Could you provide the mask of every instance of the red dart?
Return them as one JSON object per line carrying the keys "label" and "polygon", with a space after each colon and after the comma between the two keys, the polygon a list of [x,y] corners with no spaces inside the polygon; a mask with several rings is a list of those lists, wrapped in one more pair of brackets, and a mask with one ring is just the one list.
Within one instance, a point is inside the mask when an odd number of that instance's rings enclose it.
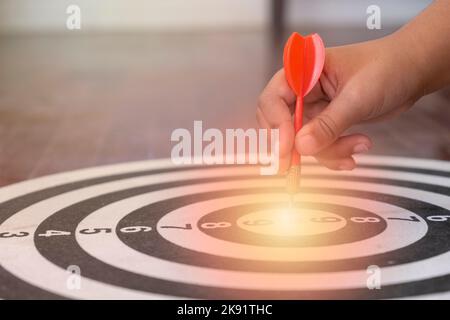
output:
{"label": "red dart", "polygon": [[[294,117],[294,122],[295,134],[302,128],[303,108],[303,99],[313,88],[319,79],[324,65],[325,57],[325,50],[323,42],[318,34],[314,34],[303,37],[295,31],[289,38],[285,45],[283,61],[285,74],[288,84],[297,96]],[[301,163],[301,157],[294,147],[291,160],[291,165],[287,177],[287,190],[291,195],[297,192],[300,183]]]}

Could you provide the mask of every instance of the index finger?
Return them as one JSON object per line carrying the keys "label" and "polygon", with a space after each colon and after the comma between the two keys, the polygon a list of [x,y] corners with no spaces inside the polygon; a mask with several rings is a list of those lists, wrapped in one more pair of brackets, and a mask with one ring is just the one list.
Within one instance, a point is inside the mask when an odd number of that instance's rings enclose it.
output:
{"label": "index finger", "polygon": [[294,143],[294,129],[291,118],[290,108],[294,106],[296,98],[294,93],[291,90],[285,78],[284,70],[279,70],[272,78],[264,90],[260,97],[257,112],[257,118],[260,126],[271,129],[279,129],[279,144],[280,166],[280,170],[284,171],[289,164],[291,151]]}
{"label": "index finger", "polygon": [[296,97],[294,92],[290,88],[285,77],[284,70],[280,69],[271,79],[261,94],[259,99],[258,108],[271,128],[277,128],[284,122],[291,121],[291,115],[290,110],[295,104]]}

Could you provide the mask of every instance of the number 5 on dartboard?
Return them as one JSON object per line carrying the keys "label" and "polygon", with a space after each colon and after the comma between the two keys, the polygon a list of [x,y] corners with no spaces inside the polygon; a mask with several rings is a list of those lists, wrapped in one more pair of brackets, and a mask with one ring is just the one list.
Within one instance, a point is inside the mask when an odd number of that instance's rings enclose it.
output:
{"label": "number 5 on dartboard", "polygon": [[87,228],[79,231],[80,234],[88,235],[92,234],[107,233],[111,233],[112,229],[110,228]]}

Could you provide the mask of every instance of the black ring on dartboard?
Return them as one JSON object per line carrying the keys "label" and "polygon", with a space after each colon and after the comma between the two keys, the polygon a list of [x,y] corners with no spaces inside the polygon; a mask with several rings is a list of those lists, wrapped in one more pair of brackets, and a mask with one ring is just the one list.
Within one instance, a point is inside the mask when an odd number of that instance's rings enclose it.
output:
{"label": "black ring on dartboard", "polygon": [[[249,204],[229,207],[207,213],[198,220],[197,224],[197,228],[210,236],[226,241],[257,246],[272,247],[308,247],[334,245],[364,240],[376,236],[385,230],[387,226],[386,222],[383,218],[368,211],[341,205],[309,202],[296,203],[292,206],[300,211],[304,209],[326,211],[337,215],[346,220],[345,226],[337,230],[313,235],[283,236],[271,235],[268,238],[265,234],[258,233],[243,229],[237,226],[237,220],[245,214],[261,210],[275,210],[285,207],[287,203],[277,202],[260,202],[257,204]],[[207,229],[200,227],[205,223],[215,223],[213,222],[225,221],[231,223],[230,228],[215,228]],[[370,217],[379,219],[381,222],[363,224],[351,221],[350,217]],[[315,222],[323,225],[334,222]],[[138,221],[145,217],[139,218],[135,217]]]}
{"label": "black ring on dartboard", "polygon": [[[310,293],[295,291],[281,293],[277,291],[241,290],[208,287],[189,284],[185,284],[148,277],[132,273],[109,265],[85,253],[77,243],[74,237],[67,237],[63,239],[35,239],[38,250],[48,259],[59,266],[64,267],[75,262],[82,268],[84,276],[114,285],[127,288],[155,293],[200,298],[216,297],[231,298],[249,294],[253,297],[272,297],[280,295],[286,298],[310,297]],[[56,213],[40,225],[37,232],[42,232],[49,228],[62,228],[74,232],[78,223],[91,212],[109,203],[147,192],[154,191],[155,185],[124,190],[86,200],[66,208]],[[398,204],[398,197],[366,192],[356,192],[351,189],[351,195],[376,200],[381,197],[388,203],[393,202]],[[337,290],[331,295],[324,294],[323,297],[332,297],[339,292],[341,298],[347,294],[362,297],[368,294],[367,289],[354,289],[349,290]],[[376,259],[372,257],[361,267],[365,268],[372,263],[383,267],[385,261]],[[264,262],[246,261],[246,271],[251,271],[251,266],[260,269]],[[230,196],[236,193],[240,194],[244,191],[247,195],[250,190],[227,190],[221,196]],[[55,224],[61,218],[71,216],[75,220],[68,226],[67,221],[61,225]],[[152,256],[157,256],[163,252],[171,251],[166,245],[155,252],[151,252]],[[348,270],[347,266],[340,265],[333,261],[332,271],[339,271],[344,268]],[[413,252],[410,247],[396,250],[398,252],[409,250],[409,255],[415,256],[416,261],[418,257],[417,252]],[[160,184],[158,189],[179,186],[179,183]],[[432,251],[422,250],[420,246],[415,247],[423,253],[440,253],[448,250],[436,250]],[[383,286],[382,297],[389,296],[390,286]],[[345,195],[349,194],[348,190],[337,190],[333,192],[325,191],[329,193]],[[325,189],[309,189],[305,188],[302,192],[319,192],[323,193]],[[322,262],[311,268],[315,272],[320,272]],[[414,199],[414,207],[428,205]],[[171,256],[168,260],[180,262],[178,257]],[[67,248],[67,253],[57,252],[58,248]],[[267,272],[274,269],[266,265],[262,268]],[[289,270],[306,271],[305,268],[293,269],[291,264]],[[216,180],[223,181],[223,178],[209,180],[210,182]],[[426,236],[420,240],[426,244]],[[192,185],[193,181],[187,181],[187,185]],[[435,249],[434,243],[425,248],[431,247]],[[226,269],[227,266],[221,265],[220,269]],[[413,200],[404,198],[406,202]],[[305,263],[298,264],[301,268]],[[433,206],[438,211],[440,207]],[[164,204],[169,206],[171,202]],[[149,241],[146,245],[152,245]],[[434,227],[439,229],[438,224]],[[438,214],[443,212],[434,212]]]}
{"label": "black ring on dartboard", "polygon": [[[17,212],[35,203],[66,192],[89,186],[106,182],[113,181],[140,176],[160,173],[185,170],[185,168],[165,168],[161,169],[132,172],[123,174],[118,174],[88,179],[81,181],[73,182],[40,190],[11,199],[0,204],[0,224]],[[4,298],[56,298],[60,297],[38,287],[32,285],[21,279],[19,279],[0,266],[0,296]],[[440,292],[448,290],[450,277],[446,276],[438,277],[421,281],[417,281],[399,285],[390,285],[391,297],[423,294],[435,292]],[[285,292],[284,298],[304,298],[327,297],[334,298],[338,297],[343,298],[359,298],[367,297],[367,292],[364,292],[359,295],[353,292],[349,295],[339,290],[332,292],[329,291],[326,295],[322,294],[318,296],[308,293],[291,292],[290,294]],[[358,166],[364,168],[380,169],[427,174],[448,177],[450,173],[426,169],[389,166],[365,165]],[[437,186],[424,184],[414,184],[421,187],[420,189],[442,194],[449,195],[449,188],[445,188]],[[352,181],[361,181],[378,183],[380,179],[375,178],[353,177]],[[411,184],[403,181],[384,179],[384,182],[395,182],[396,185],[402,186],[411,187]],[[386,292],[383,290],[373,290],[371,298],[382,298],[381,291]],[[255,300],[259,297],[276,297],[276,294],[268,296],[257,292],[253,292]],[[334,176],[329,179],[340,179],[345,180],[347,177]],[[319,175],[309,176],[319,178],[324,176]],[[229,295],[230,298],[234,297],[238,297],[238,295]],[[305,164],[305,166],[315,166],[317,165]],[[101,265],[102,261],[95,263]],[[198,169],[193,167],[187,169]],[[80,255],[85,257],[85,253]],[[407,294],[403,291],[407,289]],[[435,238],[440,237],[437,234]],[[193,293],[195,296],[195,289]]]}
{"label": "black ring on dartboard", "polygon": [[[315,262],[305,261],[299,262],[247,260],[209,254],[181,247],[167,240],[158,233],[132,234],[117,233],[119,238],[128,246],[142,253],[163,259],[180,263],[219,269],[258,272],[291,272],[295,270],[299,272],[328,272],[337,271],[360,270],[374,264],[380,267],[406,263],[426,258],[446,252],[450,247],[450,243],[441,246],[425,245],[428,233],[421,239],[405,248],[390,251],[385,253],[363,257],[347,259]],[[183,206],[202,201],[237,195],[264,193],[284,193],[284,188],[272,189],[256,188],[254,189],[241,189],[211,192],[177,197],[153,203],[133,211],[124,217],[117,225],[117,230],[124,227],[141,223],[152,226],[157,225],[158,221],[168,213]],[[310,188],[302,187],[302,193],[316,193],[349,196],[381,201],[392,204],[397,205],[399,201],[408,201],[406,206],[398,206],[422,216],[416,209],[426,206],[422,201],[375,193],[351,190],[336,190],[328,188]],[[435,210],[433,214],[447,214],[448,210],[429,204]],[[450,240],[450,230],[446,230],[445,224],[439,223],[433,226],[444,230]],[[158,248],[165,248],[159,251]]]}

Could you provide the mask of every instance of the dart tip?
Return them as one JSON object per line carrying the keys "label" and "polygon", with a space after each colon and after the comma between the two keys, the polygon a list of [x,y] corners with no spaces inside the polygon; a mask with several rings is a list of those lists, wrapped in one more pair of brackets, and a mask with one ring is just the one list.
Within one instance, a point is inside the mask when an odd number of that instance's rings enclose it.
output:
{"label": "dart tip", "polygon": [[292,209],[293,208],[294,198],[294,194],[290,194],[289,209]]}

